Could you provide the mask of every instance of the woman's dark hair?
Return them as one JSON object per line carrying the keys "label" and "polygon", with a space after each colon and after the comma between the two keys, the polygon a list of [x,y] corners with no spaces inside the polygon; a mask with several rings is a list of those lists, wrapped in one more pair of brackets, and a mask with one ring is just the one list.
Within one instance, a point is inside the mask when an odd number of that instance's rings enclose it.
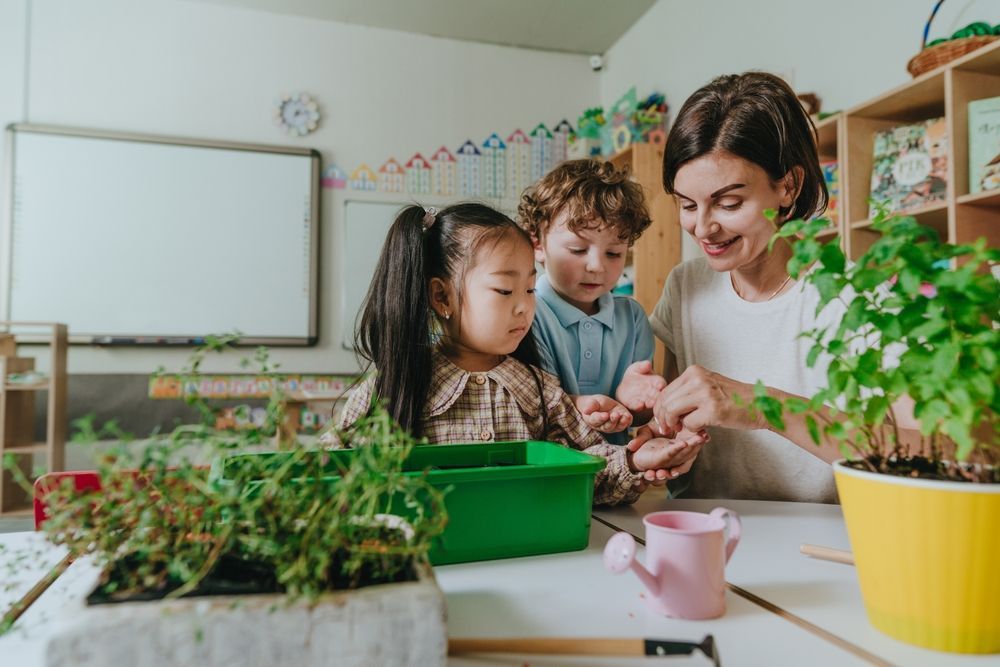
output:
{"label": "woman's dark hair", "polygon": [[[485,205],[474,203],[459,203],[432,215],[417,205],[408,206],[399,213],[389,230],[364,303],[355,337],[355,348],[377,371],[373,395],[403,428],[420,438],[423,431],[422,416],[432,380],[432,349],[435,343],[434,318],[428,295],[429,280],[437,277],[455,286],[460,310],[464,278],[479,250],[508,238],[515,238],[531,246],[530,237],[507,216]],[[538,357],[533,336],[528,333],[512,356],[527,364],[538,365]]]}
{"label": "woman's dark hair", "polygon": [[[791,171],[796,179],[798,195],[791,207],[779,209],[779,222],[798,218],[807,219],[824,211],[828,202],[828,192],[819,166],[814,125],[791,88],[777,76],[761,72],[748,72],[743,74],[720,76],[698,90],[685,101],[667,138],[663,161],[663,186],[667,193],[674,194],[674,182],[677,172],[685,163],[716,151],[725,151],[760,166],[773,182],[783,178]],[[794,170],[794,166],[802,169],[801,178]]]}

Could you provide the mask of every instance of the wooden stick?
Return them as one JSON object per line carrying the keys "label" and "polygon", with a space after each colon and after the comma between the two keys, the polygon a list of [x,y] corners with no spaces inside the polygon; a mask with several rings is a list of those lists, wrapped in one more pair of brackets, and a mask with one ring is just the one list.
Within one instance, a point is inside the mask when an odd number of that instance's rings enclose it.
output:
{"label": "wooden stick", "polygon": [[833,548],[810,544],[803,544],[799,547],[801,553],[813,558],[851,565],[855,564],[852,552]]}
{"label": "wooden stick", "polygon": [[496,652],[533,654],[641,656],[645,655],[645,644],[643,639],[603,638],[454,638],[449,640],[448,650],[449,656],[464,653],[492,653]]}
{"label": "wooden stick", "polygon": [[67,554],[59,563],[55,565],[45,577],[37,583],[19,600],[10,608],[0,621],[0,635],[6,628],[10,628],[13,624],[55,581],[59,576],[63,574],[73,561],[73,554]]}

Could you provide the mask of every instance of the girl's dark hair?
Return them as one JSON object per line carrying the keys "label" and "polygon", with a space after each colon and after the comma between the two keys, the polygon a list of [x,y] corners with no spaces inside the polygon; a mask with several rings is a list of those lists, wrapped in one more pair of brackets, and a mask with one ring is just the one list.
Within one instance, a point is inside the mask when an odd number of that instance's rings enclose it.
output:
{"label": "girl's dark hair", "polygon": [[[530,237],[507,216],[487,206],[476,203],[460,203],[446,208],[427,220],[430,224],[425,228],[425,218],[429,215],[421,206],[408,206],[400,212],[389,230],[365,300],[355,338],[355,348],[377,371],[373,394],[401,426],[419,438],[423,431],[422,416],[432,379],[432,349],[436,341],[435,322],[428,295],[428,282],[436,277],[452,284],[458,295],[457,310],[461,305],[464,277],[479,249],[507,238],[514,238],[531,245]],[[539,357],[530,331],[512,356],[527,364],[537,365]]]}
{"label": "girl's dark hair", "polygon": [[779,210],[779,222],[799,218],[807,219],[824,211],[828,202],[828,192],[819,166],[815,127],[791,88],[777,76],[761,72],[748,72],[743,74],[720,76],[698,90],[685,101],[667,138],[663,161],[663,186],[667,193],[674,194],[674,182],[677,172],[685,163],[716,151],[725,151],[760,166],[772,181],[778,181],[796,167],[802,168],[802,176],[795,175],[798,195],[792,205]]}

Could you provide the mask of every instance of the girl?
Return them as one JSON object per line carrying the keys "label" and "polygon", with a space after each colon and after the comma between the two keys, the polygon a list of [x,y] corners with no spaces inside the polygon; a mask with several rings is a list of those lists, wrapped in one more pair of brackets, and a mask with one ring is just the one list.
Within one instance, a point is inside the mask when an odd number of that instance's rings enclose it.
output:
{"label": "girl", "polygon": [[588,427],[555,377],[536,368],[537,357],[530,331],[535,308],[533,247],[528,236],[511,219],[485,205],[466,203],[448,207],[439,213],[412,205],[403,210],[391,226],[365,302],[355,346],[376,371],[355,388],[338,423],[343,430],[367,412],[376,397],[403,428],[434,443],[538,439],[559,442],[608,459],[608,465],[595,479],[594,504],[634,502],[648,481],[660,482],[687,470],[700,448],[699,441],[643,438],[635,452],[606,443],[600,434]]}

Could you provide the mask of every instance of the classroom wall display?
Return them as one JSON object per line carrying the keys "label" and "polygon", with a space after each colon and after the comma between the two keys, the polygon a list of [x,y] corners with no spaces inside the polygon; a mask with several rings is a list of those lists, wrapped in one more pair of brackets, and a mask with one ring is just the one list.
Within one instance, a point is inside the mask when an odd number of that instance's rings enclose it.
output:
{"label": "classroom wall display", "polygon": [[877,132],[874,136],[873,161],[870,196],[873,202],[869,212],[869,216],[875,216],[877,203],[887,202],[891,211],[908,211],[935,202],[944,201],[947,188],[947,128],[944,118],[933,118],[917,123],[900,126]]}
{"label": "classroom wall display", "polygon": [[273,390],[278,389],[285,393],[297,392],[327,396],[343,394],[357,379],[358,375],[326,374],[298,374],[252,375],[235,374],[215,375],[160,374],[149,377],[148,398],[156,400],[174,400],[194,396],[216,400],[269,398]]}
{"label": "classroom wall display", "polygon": [[0,245],[0,319],[67,322],[72,342],[115,345],[136,344],[192,344],[211,334],[239,332],[243,343],[274,345],[312,345],[318,337],[318,295],[320,154],[315,150],[71,129],[51,126],[11,125],[7,132],[8,203]]}
{"label": "classroom wall display", "polygon": [[[518,128],[509,133],[493,132],[481,140],[469,138],[453,151],[443,145],[426,160],[418,153],[404,163],[390,156],[375,173],[364,161],[344,181],[351,190],[466,197],[482,197],[494,200],[495,206],[510,208],[509,203],[519,200],[522,192],[560,163],[568,159],[608,156],[625,148],[632,143],[664,142],[667,107],[662,94],[654,93],[640,101],[633,86],[617,101],[608,115],[599,107],[588,109],[579,117],[577,130],[564,118],[550,129],[541,121],[528,132]],[[324,187],[337,188],[340,181],[332,173],[329,179],[324,178]]]}
{"label": "classroom wall display", "polygon": [[972,101],[968,105],[969,143],[969,184],[970,194],[1000,188],[1000,96]]}

